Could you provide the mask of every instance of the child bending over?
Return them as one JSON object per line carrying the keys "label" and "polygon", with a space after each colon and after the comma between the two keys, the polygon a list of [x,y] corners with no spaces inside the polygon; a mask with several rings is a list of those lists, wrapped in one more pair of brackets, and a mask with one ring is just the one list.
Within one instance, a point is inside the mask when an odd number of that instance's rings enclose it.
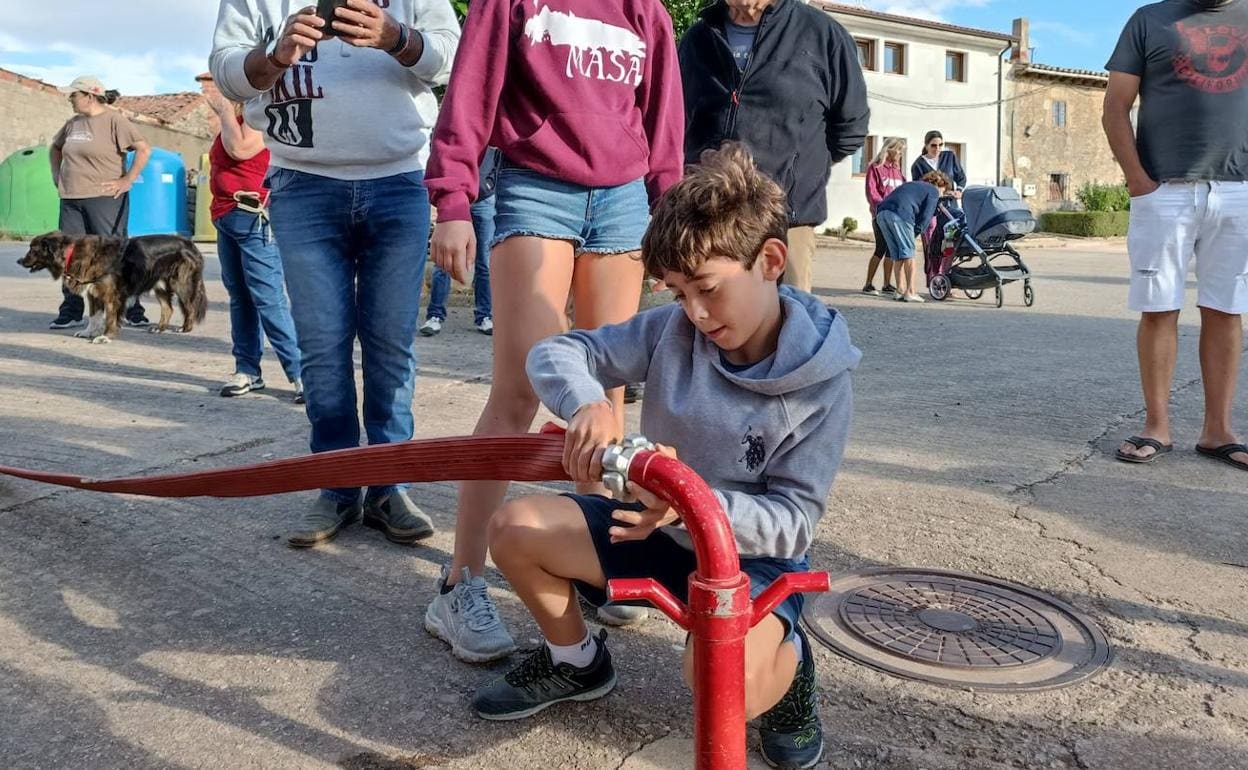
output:
{"label": "child bending over", "polygon": [[[784,192],[758,169],[742,146],[730,144],[711,152],[659,201],[642,245],[645,269],[673,290],[678,304],[643,312],[627,323],[555,336],[536,345],[526,360],[529,377],[542,402],[569,423],[564,464],[575,481],[600,480],[602,451],[620,435],[607,390],[631,382],[646,383],[641,422],[644,434],[693,468],[710,485],[728,515],[754,596],[783,573],[808,570],[807,554],[845,446],[851,416],[851,371],[860,359],[842,318],[810,295],[776,283],[786,268],[788,217]],[[652,577],[684,601],[695,560],[689,537],[674,511],[646,490],[629,486],[636,503],[590,495],[534,496],[509,501],[490,519],[490,553],[540,627],[546,643],[505,676],[479,690],[473,702],[478,715],[491,720],[519,719],[561,701],[594,699],[606,695],[617,682],[604,632],[591,636],[578,607],[577,591],[594,604],[603,604],[608,579]],[[796,594],[750,631],[746,640],[746,708],[748,718],[760,717],[763,756],[775,766],[806,768],[818,762],[824,742],[816,708],[812,651],[799,624],[803,598]],[[692,651],[685,650],[685,680],[692,671]]]}

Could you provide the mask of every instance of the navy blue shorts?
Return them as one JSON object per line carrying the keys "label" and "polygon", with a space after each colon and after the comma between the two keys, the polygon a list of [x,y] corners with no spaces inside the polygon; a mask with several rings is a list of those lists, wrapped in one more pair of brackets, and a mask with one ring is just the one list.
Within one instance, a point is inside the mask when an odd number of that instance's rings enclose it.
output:
{"label": "navy blue shorts", "polygon": [[[603,572],[608,580],[615,578],[654,578],[682,602],[688,602],[688,577],[696,568],[695,554],[661,531],[656,532],[644,541],[611,543],[609,529],[618,524],[612,517],[612,512],[619,509],[642,510],[642,505],[623,503],[598,495],[567,494],[582,510]],[[741,559],[741,569],[751,581],[751,598],[755,597],[783,573],[809,571],[807,559],[793,560],[764,557]],[[785,626],[785,642],[792,639],[803,608],[803,595],[794,593],[773,611]],[[607,603],[606,591],[576,580],[577,591],[595,607]]]}

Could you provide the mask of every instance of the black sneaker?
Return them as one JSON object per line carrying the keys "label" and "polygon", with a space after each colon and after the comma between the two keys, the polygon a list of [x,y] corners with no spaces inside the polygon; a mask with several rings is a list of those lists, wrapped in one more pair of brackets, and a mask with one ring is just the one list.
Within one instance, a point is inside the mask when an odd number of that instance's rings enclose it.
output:
{"label": "black sneaker", "polygon": [[881,292],[883,294],[896,294],[896,287],[886,284],[882,287]]}
{"label": "black sneaker", "polygon": [[66,313],[60,313],[49,325],[49,329],[57,330],[62,329],[76,328],[86,326],[86,320],[82,318],[76,318]]}
{"label": "black sneaker", "polygon": [[790,688],[779,702],[760,717],[759,732],[761,753],[769,765],[784,770],[794,770],[814,767],[821,758],[824,744],[822,729],[817,710],[813,657],[808,638],[799,626],[795,632],[801,637],[803,657]]}
{"label": "black sneaker", "polygon": [[867,282],[863,287],[862,292],[864,294],[876,296],[880,295],[880,291],[875,288],[872,283]]}
{"label": "black sneaker", "polygon": [[126,313],[123,323],[125,326],[139,328],[147,327],[151,326],[151,321],[146,317],[145,312],[141,309],[136,310],[132,309]]}
{"label": "black sneaker", "polygon": [[592,662],[586,668],[577,668],[564,663],[554,664],[548,648],[544,643],[517,666],[501,678],[481,688],[473,699],[473,706],[478,715],[484,719],[499,721],[520,719],[531,716],[556,703],[567,701],[586,701],[598,699],[608,694],[616,685],[616,675],[605,643],[606,633],[604,629],[597,637],[598,650]]}

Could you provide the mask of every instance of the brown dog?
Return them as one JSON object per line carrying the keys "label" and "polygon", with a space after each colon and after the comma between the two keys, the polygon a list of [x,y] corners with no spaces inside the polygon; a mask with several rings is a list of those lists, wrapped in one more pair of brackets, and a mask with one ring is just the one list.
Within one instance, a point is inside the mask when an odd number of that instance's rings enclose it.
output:
{"label": "brown dog", "polygon": [[141,294],[154,290],[161,306],[160,322],[150,331],[159,332],[168,331],[173,312],[172,299],[176,296],[183,318],[181,332],[189,332],[206,316],[207,302],[203,279],[203,256],[189,239],[171,235],[152,235],[126,239],[97,236],[74,236],[53,232],[32,239],[27,254],[17,263],[33,272],[45,269],[56,279],[63,279],[66,288],[86,298],[91,316],[89,327],[75,336],[90,338],[95,343],[107,342],[115,337],[126,308]]}

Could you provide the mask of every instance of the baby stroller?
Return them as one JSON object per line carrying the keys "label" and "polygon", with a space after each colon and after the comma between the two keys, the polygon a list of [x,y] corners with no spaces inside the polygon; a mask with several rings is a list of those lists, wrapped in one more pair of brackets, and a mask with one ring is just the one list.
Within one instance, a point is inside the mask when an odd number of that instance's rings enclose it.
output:
{"label": "baby stroller", "polygon": [[930,248],[925,249],[925,268],[930,296],[936,300],[946,300],[956,288],[973,300],[979,299],[987,288],[994,288],[997,308],[1004,306],[1004,284],[1022,280],[1024,304],[1029,307],[1034,304],[1034,291],[1031,285],[1031,272],[1010,242],[1034,231],[1036,224],[1035,218],[1017,191],[1010,187],[985,187],[968,187],[963,194],[960,211],[952,197],[942,199],[937,208],[937,224]]}

